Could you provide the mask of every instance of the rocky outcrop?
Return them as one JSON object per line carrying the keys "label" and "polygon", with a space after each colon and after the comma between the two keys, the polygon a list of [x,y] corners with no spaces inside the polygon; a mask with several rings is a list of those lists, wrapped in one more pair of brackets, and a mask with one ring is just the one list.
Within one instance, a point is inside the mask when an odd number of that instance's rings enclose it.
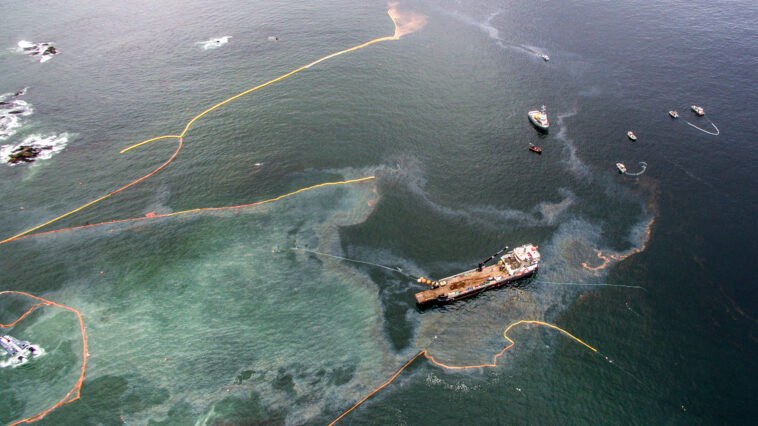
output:
{"label": "rocky outcrop", "polygon": [[34,147],[35,146],[23,145],[25,146],[20,146],[13,151],[9,156],[8,163],[12,164],[16,164],[20,162],[30,163],[34,161],[39,154],[44,150],[50,150],[54,148],[52,146]]}

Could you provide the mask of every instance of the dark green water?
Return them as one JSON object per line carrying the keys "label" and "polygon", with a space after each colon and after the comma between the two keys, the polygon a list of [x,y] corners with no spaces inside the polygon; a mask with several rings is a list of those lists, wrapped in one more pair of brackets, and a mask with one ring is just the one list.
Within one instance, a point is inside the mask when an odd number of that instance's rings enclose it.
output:
{"label": "dark green water", "polygon": [[[377,175],[373,182],[317,189],[265,206],[97,227],[0,244],[0,290],[23,290],[80,310],[86,325],[90,357],[80,400],[53,411],[42,424],[191,424],[328,423],[382,383],[422,348],[449,365],[484,364],[507,343],[501,334],[507,325],[522,318],[555,323],[601,351],[601,356],[549,329],[523,326],[509,332],[516,343],[493,368],[450,372],[418,359],[394,382],[342,421],[357,424],[605,423],[666,424],[749,423],[753,418],[758,301],[753,286],[756,228],[755,80],[757,7],[729,2],[468,2],[411,2],[398,7],[428,16],[424,30],[333,58],[227,105],[193,124],[178,158],[153,178],[42,230],[197,208],[252,203],[322,182]],[[31,165],[0,166],[0,236],[4,239],[82,205],[153,170],[176,150],[176,141],[163,140],[119,155],[119,150],[150,137],[179,132],[190,119],[214,103],[329,54],[392,33],[386,4],[339,1],[306,3],[256,2],[97,2],[2,4],[0,94],[30,88],[23,98],[34,110],[1,145],[14,145],[31,136],[66,135],[65,148]],[[0,422],[5,424],[36,414],[58,401],[75,384],[83,355],[76,319],[70,313],[43,307],[7,333],[42,345],[46,354],[20,367],[0,369]],[[412,295],[423,288],[401,273],[293,250],[296,246],[397,268],[413,275],[440,277],[468,268],[506,244],[512,245],[538,243],[544,262],[537,278],[443,308],[418,311]],[[12,52],[19,40],[52,41],[61,53],[46,63]],[[31,305],[20,296],[1,295],[0,322],[11,322]],[[549,135],[538,135],[526,120],[526,111],[546,104],[552,127]],[[596,272],[581,264],[600,265],[595,249],[623,258]],[[637,285],[645,289],[552,285],[546,282]],[[636,177],[616,173],[617,160],[634,172],[646,161],[646,172]],[[204,50],[196,42],[232,35],[217,49]],[[720,136],[704,134],[686,123],[709,129],[709,119],[719,127]],[[703,105],[707,116],[698,119],[688,110],[691,104]],[[530,141],[544,148],[541,157],[526,150]],[[634,144],[625,139],[630,128],[640,137]],[[667,110],[678,109],[681,119],[669,119]]]}

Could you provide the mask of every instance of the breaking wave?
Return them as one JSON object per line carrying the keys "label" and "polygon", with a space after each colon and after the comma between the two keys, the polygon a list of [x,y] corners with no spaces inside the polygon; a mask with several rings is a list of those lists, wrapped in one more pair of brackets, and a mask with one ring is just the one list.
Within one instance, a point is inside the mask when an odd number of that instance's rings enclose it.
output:
{"label": "breaking wave", "polygon": [[35,43],[21,39],[17,44],[15,52],[31,56],[39,57],[39,62],[42,63],[46,62],[51,59],[56,54],[61,53],[53,46],[52,42],[47,42]]}
{"label": "breaking wave", "polygon": [[228,43],[229,39],[233,36],[223,36],[218,38],[214,38],[209,40],[197,42],[194,44],[199,45],[200,49],[207,50],[216,49]]}
{"label": "breaking wave", "polygon": [[9,163],[10,157],[13,152],[22,147],[28,146],[40,151],[35,160],[44,160],[48,159],[65,148],[69,139],[69,133],[46,135],[36,134],[28,136],[19,143],[0,146],[0,161],[1,161],[11,166],[15,165]]}
{"label": "breaking wave", "polygon": [[0,96],[0,140],[4,140],[15,134],[22,125],[22,117],[28,116],[33,113],[33,108],[31,104],[23,100],[18,98],[26,93],[27,87],[15,93],[7,93]]}

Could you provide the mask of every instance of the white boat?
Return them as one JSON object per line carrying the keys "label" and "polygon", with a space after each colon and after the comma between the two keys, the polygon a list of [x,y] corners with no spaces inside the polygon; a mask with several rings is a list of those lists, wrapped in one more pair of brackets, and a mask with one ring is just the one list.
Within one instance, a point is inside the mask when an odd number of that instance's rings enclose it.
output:
{"label": "white boat", "polygon": [[679,117],[678,111],[672,110],[667,113],[671,116],[671,117],[675,119]]}
{"label": "white boat", "polygon": [[636,141],[637,139],[636,135],[631,131],[628,131],[627,134],[628,138],[633,141]]}
{"label": "white boat", "polygon": [[542,55],[538,55],[545,61],[546,61],[546,62],[550,60],[549,56],[545,54],[540,54]]}
{"label": "white boat", "polygon": [[539,130],[543,132],[547,132],[549,127],[549,123],[548,118],[546,112],[546,107],[543,105],[539,111],[538,110],[528,111],[528,117],[531,123]]}
{"label": "white boat", "polygon": [[701,107],[696,105],[692,105],[691,108],[693,112],[694,112],[699,116],[703,116],[704,114],[704,109]]}
{"label": "white boat", "polygon": [[626,173],[627,170],[624,164],[620,162],[617,162],[616,165],[617,169],[618,169],[620,174],[622,174]]}
{"label": "white boat", "polygon": [[5,335],[0,337],[0,346],[7,354],[21,362],[30,355],[37,355],[39,352],[39,348],[25,341],[20,340],[10,336]]}

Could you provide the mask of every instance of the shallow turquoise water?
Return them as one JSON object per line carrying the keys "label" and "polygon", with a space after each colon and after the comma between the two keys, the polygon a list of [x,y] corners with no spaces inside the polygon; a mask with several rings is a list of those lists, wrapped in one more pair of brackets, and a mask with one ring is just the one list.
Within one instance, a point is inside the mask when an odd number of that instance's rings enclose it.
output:
{"label": "shallow turquoise water", "polygon": [[[19,240],[0,246],[1,290],[27,291],[80,310],[86,323],[90,355],[81,399],[55,411],[43,420],[51,424],[148,423],[190,424],[325,423],[381,384],[421,348],[450,364],[487,363],[506,344],[501,333],[513,320],[536,319],[557,324],[601,350],[599,356],[549,330],[525,326],[510,332],[517,345],[500,358],[497,368],[450,372],[417,360],[391,385],[344,420],[356,423],[742,423],[754,417],[749,393],[755,374],[756,297],[751,285],[755,248],[755,148],[748,142],[757,129],[749,110],[757,95],[745,90],[755,78],[755,8],[722,3],[610,4],[593,2],[496,4],[417,1],[399,5],[429,17],[423,31],[333,58],[221,108],[194,124],[177,159],[153,178],[45,229],[196,208],[253,203],[318,183],[376,175],[375,181],[314,190],[265,206],[112,225]],[[30,135],[67,133],[70,141],[61,152],[31,165],[0,167],[0,235],[11,236],[88,202],[154,169],[173,153],[177,142],[166,139],[119,155],[117,151],[147,138],[180,131],[188,120],[214,103],[336,51],[392,33],[385,4],[338,1],[298,4],[153,2],[2,5],[0,93],[30,88],[24,98],[35,110],[5,145]],[[8,332],[44,346],[45,355],[21,367],[1,369],[0,423],[34,415],[59,400],[76,380],[82,356],[75,317],[45,307]],[[537,279],[440,309],[417,311],[412,295],[421,288],[404,274],[293,250],[296,246],[400,268],[411,275],[445,276],[471,266],[504,245],[538,243],[545,261]],[[11,51],[19,40],[54,41],[61,53],[44,64]],[[706,127],[686,109],[699,102],[723,133],[715,138],[687,126],[686,120]],[[546,103],[552,124],[549,136],[538,135],[528,124],[525,112]],[[595,273],[581,266],[601,264],[594,249],[619,256],[647,241],[644,251]],[[4,295],[0,302],[0,322],[11,322],[30,305],[21,297]],[[647,290],[550,285],[544,282],[631,284]],[[635,170],[642,160],[649,168],[638,178],[616,174],[616,160]],[[219,49],[202,50],[195,42],[232,35]],[[540,157],[526,151],[529,141],[544,147]],[[635,145],[624,139],[629,128],[641,138]],[[673,107],[683,116],[675,122],[665,114]],[[644,231],[654,217],[648,242]]]}

